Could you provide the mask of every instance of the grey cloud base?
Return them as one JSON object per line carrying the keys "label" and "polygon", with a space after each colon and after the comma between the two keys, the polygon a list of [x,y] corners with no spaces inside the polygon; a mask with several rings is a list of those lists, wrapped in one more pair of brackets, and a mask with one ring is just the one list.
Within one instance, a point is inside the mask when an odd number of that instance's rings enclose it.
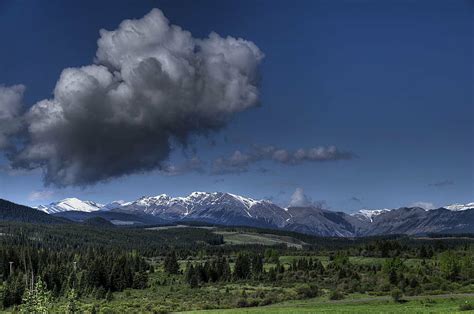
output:
{"label": "grey cloud base", "polygon": [[[253,42],[229,37],[224,38],[213,32],[205,39],[192,38],[191,33],[175,25],[171,25],[161,11],[155,9],[141,19],[123,21],[115,31],[101,30],[94,64],[78,68],[64,69],[54,89],[54,97],[37,102],[26,114],[20,116],[17,104],[21,102],[23,87],[12,87],[8,91],[0,89],[0,107],[9,109],[0,111],[0,147],[6,147],[13,135],[21,139],[23,144],[10,156],[13,167],[26,169],[43,168],[46,182],[57,186],[86,185],[120,176],[157,169],[169,170],[166,162],[171,150],[170,142],[175,139],[184,144],[192,134],[204,134],[221,128],[237,113],[257,105],[259,98],[259,78],[258,67],[264,55]],[[8,124],[1,119],[8,119]]]}
{"label": "grey cloud base", "polygon": [[14,134],[20,130],[21,126],[20,116],[23,105],[22,102],[23,94],[26,88],[22,85],[16,85],[8,87],[2,86],[0,84],[0,149],[4,149],[12,145],[10,141],[10,137]]}

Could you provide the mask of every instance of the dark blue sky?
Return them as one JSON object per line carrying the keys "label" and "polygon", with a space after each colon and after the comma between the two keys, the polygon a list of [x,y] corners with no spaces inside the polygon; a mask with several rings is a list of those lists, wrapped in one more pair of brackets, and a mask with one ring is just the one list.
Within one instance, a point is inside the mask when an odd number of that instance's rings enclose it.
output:
{"label": "dark blue sky", "polygon": [[[0,197],[32,205],[72,196],[104,202],[120,199],[130,200],[140,196],[165,193],[177,196],[196,191],[227,191],[257,198],[270,198],[286,206],[295,188],[301,188],[314,200],[325,200],[331,208],[348,211],[364,208],[397,207],[423,201],[439,206],[457,202],[474,202],[474,135],[473,70],[474,6],[472,1],[455,0],[451,1],[273,1],[117,1],[4,1],[0,1],[0,85],[24,84],[27,88],[25,98],[28,105],[50,97],[63,68],[92,64],[95,55],[100,28],[114,30],[123,19],[140,18],[155,7],[161,9],[171,22],[191,32],[194,37],[203,38],[213,31],[223,36],[242,37],[255,43],[266,55],[261,68],[261,106],[241,113],[224,129],[207,137],[197,137],[188,150],[195,149],[198,157],[207,162],[237,150],[246,151],[253,145],[273,145],[291,150],[320,146],[334,145],[343,150],[354,152],[358,157],[354,159],[286,165],[263,161],[251,167],[249,172],[216,176],[206,173],[188,173],[178,176],[164,176],[156,172],[129,176],[83,188],[58,188],[42,186],[41,171],[0,173]],[[171,160],[182,159],[181,150],[175,150]]]}

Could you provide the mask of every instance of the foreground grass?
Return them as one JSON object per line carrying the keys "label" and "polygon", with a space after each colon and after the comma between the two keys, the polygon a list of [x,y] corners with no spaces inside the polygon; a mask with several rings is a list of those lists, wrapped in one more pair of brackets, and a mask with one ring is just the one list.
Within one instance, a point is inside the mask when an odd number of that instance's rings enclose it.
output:
{"label": "foreground grass", "polygon": [[[454,313],[474,313],[474,309],[461,311],[460,305],[469,304],[474,306],[474,294],[465,294],[441,295],[406,297],[404,302],[396,303],[387,296],[373,297],[363,294],[351,294],[345,300],[332,301],[324,297],[302,300],[288,301],[266,306],[241,308],[184,311],[172,313],[199,314],[211,313],[236,314],[244,313],[255,314],[261,313],[268,314],[331,313]],[[154,295],[153,300],[143,295],[128,295],[127,298],[119,297],[110,302],[102,301],[89,303],[79,305],[78,313],[101,313],[105,314],[126,313],[171,313],[164,306],[169,295]],[[175,309],[181,308],[192,307],[191,303],[201,301],[208,296],[201,295],[200,298],[193,298],[190,294],[190,301],[186,302],[184,297],[182,301],[189,304],[175,304]],[[65,313],[66,304],[57,304],[47,313]],[[6,311],[6,313],[18,313],[14,311]]]}
{"label": "foreground grass", "polygon": [[460,311],[460,305],[467,303],[474,305],[474,296],[453,295],[449,297],[443,296],[417,297],[413,298],[402,303],[396,303],[392,301],[387,297],[363,298],[359,296],[350,299],[338,301],[328,301],[327,299],[317,298],[307,300],[295,301],[289,301],[264,307],[229,309],[209,310],[180,312],[183,313],[223,313],[227,314],[242,313],[261,313],[282,314],[305,313],[474,313],[474,310],[466,311]]}

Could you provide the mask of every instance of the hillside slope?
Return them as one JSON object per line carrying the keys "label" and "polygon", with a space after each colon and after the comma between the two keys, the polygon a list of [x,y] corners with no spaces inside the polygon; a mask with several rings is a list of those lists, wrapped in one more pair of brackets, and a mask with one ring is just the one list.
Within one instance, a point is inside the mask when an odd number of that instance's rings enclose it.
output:
{"label": "hillside slope", "polygon": [[1,199],[0,200],[0,221],[9,221],[20,222],[35,223],[50,224],[69,223],[72,222],[64,218],[51,216],[45,213],[32,208],[26,206],[20,205]]}

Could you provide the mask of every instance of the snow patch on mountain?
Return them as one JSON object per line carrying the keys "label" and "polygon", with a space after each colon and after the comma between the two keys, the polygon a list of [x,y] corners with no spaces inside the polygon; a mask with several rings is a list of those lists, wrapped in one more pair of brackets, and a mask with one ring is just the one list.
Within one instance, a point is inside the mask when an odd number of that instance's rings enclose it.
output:
{"label": "snow patch on mountain", "polygon": [[366,219],[372,222],[375,217],[387,212],[391,211],[391,209],[377,209],[373,210],[367,209],[362,209],[357,212],[351,215],[360,219]]}
{"label": "snow patch on mountain", "polygon": [[462,204],[454,204],[443,207],[445,208],[452,211],[462,211],[470,209],[474,209],[474,202],[470,202],[472,203]]}
{"label": "snow patch on mountain", "polygon": [[49,214],[51,214],[69,211],[74,211],[91,212],[101,210],[104,206],[104,205],[90,201],[83,201],[79,199],[75,198],[67,198],[58,202],[52,203],[48,205],[41,205],[35,208]]}

